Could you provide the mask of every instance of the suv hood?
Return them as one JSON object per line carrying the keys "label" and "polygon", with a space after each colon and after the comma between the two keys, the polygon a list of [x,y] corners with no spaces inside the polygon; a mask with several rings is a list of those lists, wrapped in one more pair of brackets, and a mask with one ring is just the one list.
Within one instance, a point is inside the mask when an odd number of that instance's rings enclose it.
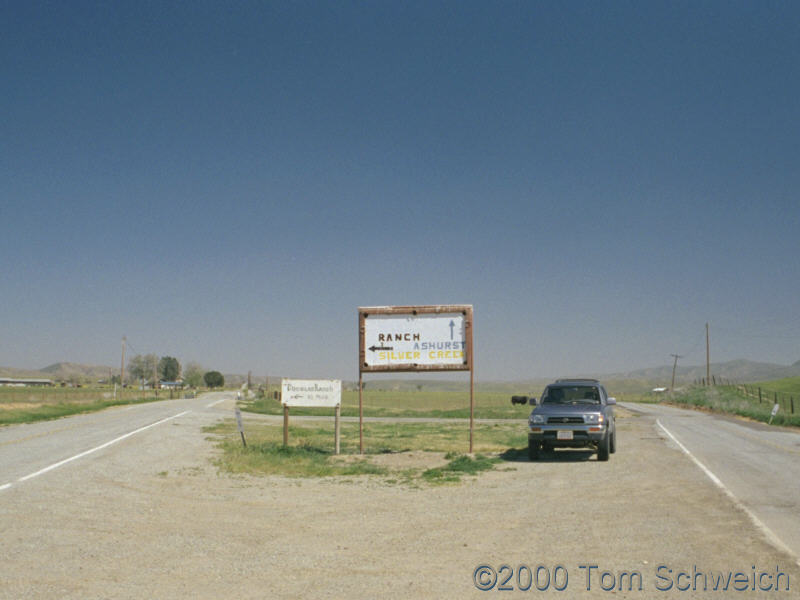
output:
{"label": "suv hood", "polygon": [[531,414],[549,414],[553,415],[557,414],[561,415],[582,414],[593,412],[602,412],[602,405],[598,404],[543,404],[534,408]]}

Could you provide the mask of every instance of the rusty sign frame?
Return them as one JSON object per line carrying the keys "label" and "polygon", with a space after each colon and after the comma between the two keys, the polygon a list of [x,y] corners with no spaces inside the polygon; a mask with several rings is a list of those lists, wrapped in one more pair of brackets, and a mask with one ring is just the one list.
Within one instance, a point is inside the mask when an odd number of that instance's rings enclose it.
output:
{"label": "rusty sign frame", "polygon": [[[449,371],[470,371],[470,409],[469,432],[469,452],[473,453],[474,411],[474,363],[473,340],[473,305],[419,305],[417,306],[390,306],[358,307],[359,344],[359,381],[358,385],[359,399],[359,441],[360,453],[364,454],[363,431],[363,374],[373,372],[426,372]],[[464,331],[466,360],[461,364],[446,364],[432,365],[412,363],[402,363],[390,365],[369,365],[366,361],[366,345],[365,341],[366,321],[370,315],[412,315],[460,313],[464,316]]]}
{"label": "rusty sign frame", "polygon": [[[423,306],[403,306],[359,307],[359,372],[410,372],[433,371],[471,371],[473,360],[473,338],[472,333],[473,311],[472,305],[427,305]],[[366,361],[365,322],[370,315],[394,315],[399,316],[406,315],[413,316],[427,314],[441,314],[443,313],[461,313],[464,317],[465,335],[466,349],[465,347],[466,360],[461,364],[428,365],[413,363],[402,363],[390,365],[368,365]]]}

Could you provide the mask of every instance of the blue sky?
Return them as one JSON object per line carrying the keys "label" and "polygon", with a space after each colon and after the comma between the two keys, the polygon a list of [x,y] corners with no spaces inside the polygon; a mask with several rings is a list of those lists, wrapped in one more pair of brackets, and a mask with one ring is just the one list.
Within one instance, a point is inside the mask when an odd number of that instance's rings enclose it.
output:
{"label": "blue sky", "polygon": [[94,3],[6,2],[0,9],[0,195],[2,283],[0,287],[0,365],[36,368],[61,360],[118,366],[120,338],[126,334],[134,351],[173,355],[228,372],[354,379],[357,375],[357,307],[371,305],[473,303],[478,381],[621,371],[670,363],[670,353],[685,354],[684,365],[704,362],[704,323],[711,322],[713,360],[744,358],[788,364],[800,359],[800,101],[800,7],[791,2],[380,2]]}

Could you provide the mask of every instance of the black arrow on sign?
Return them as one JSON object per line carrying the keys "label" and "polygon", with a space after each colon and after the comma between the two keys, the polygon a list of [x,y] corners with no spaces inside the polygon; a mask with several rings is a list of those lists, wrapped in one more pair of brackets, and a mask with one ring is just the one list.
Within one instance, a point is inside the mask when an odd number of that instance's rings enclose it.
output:
{"label": "black arrow on sign", "polygon": [[376,346],[374,345],[368,348],[368,349],[373,352],[377,350],[389,351],[393,350],[393,347],[386,347],[382,345],[380,346]]}

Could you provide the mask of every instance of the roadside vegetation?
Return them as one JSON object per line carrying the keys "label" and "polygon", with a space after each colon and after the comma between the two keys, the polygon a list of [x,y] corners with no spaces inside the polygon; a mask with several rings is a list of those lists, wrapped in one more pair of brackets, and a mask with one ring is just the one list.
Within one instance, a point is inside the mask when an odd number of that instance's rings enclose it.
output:
{"label": "roadside vegetation", "polygon": [[100,385],[98,386],[66,387],[10,387],[0,386],[0,426],[5,425],[28,423],[99,411],[110,407],[143,403],[183,397],[194,392],[183,390],[143,390],[128,388],[124,390],[117,389],[115,394],[113,386]]}
{"label": "roadside vegetation", "polygon": [[[772,396],[762,392],[762,399],[760,403],[757,394],[753,396],[752,391],[755,386],[748,385],[748,392],[737,386],[697,387],[692,387],[665,397],[669,402],[681,405],[695,406],[716,412],[732,414],[763,422],[769,422],[774,403]],[[781,403],[781,408],[772,420],[773,425],[800,426],[800,399],[795,398],[794,403],[795,413],[791,414],[791,403]]]}
{"label": "roadside vegetation", "polygon": [[239,474],[262,475],[278,475],[292,477],[333,477],[367,475],[378,476],[384,483],[409,485],[457,483],[465,476],[474,476],[503,462],[499,455],[515,447],[524,447],[526,443],[525,431],[515,423],[475,426],[475,456],[465,455],[468,445],[468,432],[462,423],[369,423],[364,426],[365,454],[359,455],[358,423],[341,423],[341,455],[334,455],[334,433],[332,421],[290,425],[288,446],[283,447],[283,429],[281,424],[249,423],[245,426],[247,448],[243,446],[233,421],[227,421],[206,429],[213,437],[221,451],[216,465],[223,471]]}
{"label": "roadside vegetation", "polygon": [[71,389],[61,389],[57,388],[39,392],[23,388],[0,389],[0,425],[28,423],[59,418],[72,415],[99,411],[114,406],[137,404],[162,400],[169,397],[168,392],[157,397],[151,392],[147,393],[138,391],[135,396],[130,392],[126,392],[125,397],[114,397],[112,392],[108,388],[94,389],[89,388]]}

